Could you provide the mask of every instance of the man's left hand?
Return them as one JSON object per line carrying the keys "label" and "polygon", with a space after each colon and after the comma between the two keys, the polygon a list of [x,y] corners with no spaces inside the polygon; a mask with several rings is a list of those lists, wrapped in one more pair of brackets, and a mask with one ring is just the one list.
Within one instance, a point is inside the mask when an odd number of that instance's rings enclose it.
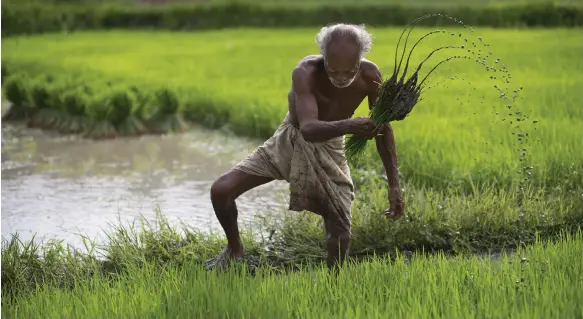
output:
{"label": "man's left hand", "polygon": [[403,215],[404,211],[404,202],[401,196],[400,191],[398,187],[391,187],[389,190],[389,196],[390,208],[385,211],[385,216],[394,219],[398,219]]}

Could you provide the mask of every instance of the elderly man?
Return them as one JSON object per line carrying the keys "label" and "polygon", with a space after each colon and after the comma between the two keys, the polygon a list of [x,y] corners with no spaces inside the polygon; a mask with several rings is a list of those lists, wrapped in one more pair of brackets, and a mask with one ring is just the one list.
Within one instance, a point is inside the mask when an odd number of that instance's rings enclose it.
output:
{"label": "elderly man", "polygon": [[315,38],[322,55],[310,55],[301,59],[291,73],[292,84],[288,97],[288,112],[279,128],[266,142],[234,167],[215,181],[211,188],[211,199],[216,215],[226,234],[228,245],[219,255],[207,262],[209,267],[224,266],[232,259],[244,256],[244,247],[240,238],[237,222],[238,211],[235,202],[236,198],[251,189],[274,180],[286,180],[290,186],[290,200],[289,209],[295,211],[309,211],[322,216],[325,222],[328,257],[328,266],[341,265],[346,255],[350,237],[352,202],[354,198],[354,188],[344,150],[345,134],[352,134],[370,139],[374,138],[388,178],[390,208],[384,213],[396,219],[403,214],[403,201],[400,194],[397,170],[397,163],[393,133],[390,125],[379,126],[367,117],[351,118],[364,98],[368,97],[369,108],[375,102],[382,79],[378,66],[363,57],[372,49],[372,38],[362,25],[335,24],[321,29]]}

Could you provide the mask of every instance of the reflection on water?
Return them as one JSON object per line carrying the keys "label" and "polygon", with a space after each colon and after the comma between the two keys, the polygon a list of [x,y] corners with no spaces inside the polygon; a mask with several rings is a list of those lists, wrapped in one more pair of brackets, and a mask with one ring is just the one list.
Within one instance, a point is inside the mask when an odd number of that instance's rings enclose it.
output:
{"label": "reflection on water", "polygon": [[[39,239],[58,238],[79,247],[81,240],[77,234],[84,234],[103,242],[102,229],[108,229],[110,223],[117,224],[119,219],[125,223],[142,214],[149,220],[154,220],[157,205],[171,221],[180,220],[195,228],[203,230],[221,230],[212,210],[209,194],[211,182],[238,161],[260,143],[201,129],[180,135],[156,136],[98,141],[94,141],[29,129],[22,126],[2,123],[2,236],[6,238],[13,232],[19,232],[22,239],[28,239],[36,232]],[[252,216],[267,210],[282,209],[286,204],[287,184],[281,180],[257,188],[241,196],[238,201],[240,223],[250,223]]]}

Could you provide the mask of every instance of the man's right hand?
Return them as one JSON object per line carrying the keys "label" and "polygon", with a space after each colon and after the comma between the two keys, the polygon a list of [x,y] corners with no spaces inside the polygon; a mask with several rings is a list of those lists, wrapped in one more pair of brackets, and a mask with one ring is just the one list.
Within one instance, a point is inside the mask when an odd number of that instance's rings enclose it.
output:
{"label": "man's right hand", "polygon": [[367,139],[371,139],[375,137],[379,132],[382,128],[382,125],[378,125],[375,121],[367,117],[358,117],[350,119],[351,133],[357,136],[362,137]]}

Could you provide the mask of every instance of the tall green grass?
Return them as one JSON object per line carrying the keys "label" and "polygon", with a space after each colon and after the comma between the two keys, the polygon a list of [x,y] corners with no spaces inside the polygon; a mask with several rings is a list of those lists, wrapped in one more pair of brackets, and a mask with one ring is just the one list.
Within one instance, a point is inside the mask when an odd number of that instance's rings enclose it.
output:
{"label": "tall green grass", "polygon": [[[516,171],[522,166],[518,159],[521,146],[511,128],[516,124],[514,113],[518,111],[529,116],[522,124],[522,130],[529,133],[527,147],[528,161],[533,167],[531,180],[539,185],[565,186],[582,184],[582,170],[583,149],[579,147],[578,132],[583,125],[583,109],[579,107],[582,65],[578,54],[583,47],[578,30],[556,30],[504,31],[480,28],[473,31],[445,26],[448,33],[426,38],[413,53],[411,64],[416,65],[433,48],[442,45],[458,44],[468,37],[468,48],[474,40],[483,53],[491,52],[490,64],[498,66],[504,64],[510,71],[511,83],[506,85],[511,91],[523,87],[515,103],[500,99],[494,84],[505,85],[498,73],[486,72],[483,67],[472,61],[450,61],[432,76],[433,82],[442,84],[424,93],[423,98],[404,122],[394,123],[400,171],[404,179],[423,185],[439,187],[449,187],[459,182],[464,184],[489,182],[495,187],[504,187],[517,177]],[[3,39],[3,60],[8,74],[24,72],[34,77],[48,74],[57,78],[70,77],[96,92],[102,92],[107,85],[125,88],[136,86],[148,94],[167,86],[176,93],[183,118],[213,127],[225,126],[236,133],[266,138],[277,128],[287,110],[287,95],[290,85],[290,71],[301,57],[318,52],[313,39],[317,29],[263,30],[246,29],[191,33],[96,32]],[[377,63],[385,74],[389,74],[393,66],[395,48],[401,29],[383,28],[370,30],[376,35],[376,43],[368,58]],[[443,50],[434,56],[422,69],[421,76],[440,59],[460,52]],[[378,168],[374,145],[370,145],[370,165]],[[420,28],[412,33],[412,40],[433,29]],[[366,115],[368,111],[365,100],[355,115]],[[482,48],[478,36],[491,46]],[[368,166],[366,158],[359,166]],[[500,64],[492,62],[500,57]]]}
{"label": "tall green grass", "polygon": [[131,265],[126,273],[113,279],[101,274],[80,278],[68,289],[40,285],[32,297],[3,298],[2,315],[7,317],[80,318],[175,318],[179,317],[200,318],[321,318],[325,317],[344,318],[478,318],[576,318],[583,316],[583,308],[580,302],[583,297],[583,264],[579,261],[583,251],[583,235],[580,231],[574,235],[563,235],[558,242],[537,241],[534,246],[519,249],[515,254],[503,254],[495,258],[462,255],[452,258],[439,254],[431,256],[416,253],[408,257],[398,253],[391,258],[376,257],[365,263],[351,263],[337,274],[331,273],[321,266],[305,266],[291,274],[263,268],[251,273],[246,265],[236,265],[225,272],[208,272],[196,264],[158,266],[152,261],[138,267]]}

